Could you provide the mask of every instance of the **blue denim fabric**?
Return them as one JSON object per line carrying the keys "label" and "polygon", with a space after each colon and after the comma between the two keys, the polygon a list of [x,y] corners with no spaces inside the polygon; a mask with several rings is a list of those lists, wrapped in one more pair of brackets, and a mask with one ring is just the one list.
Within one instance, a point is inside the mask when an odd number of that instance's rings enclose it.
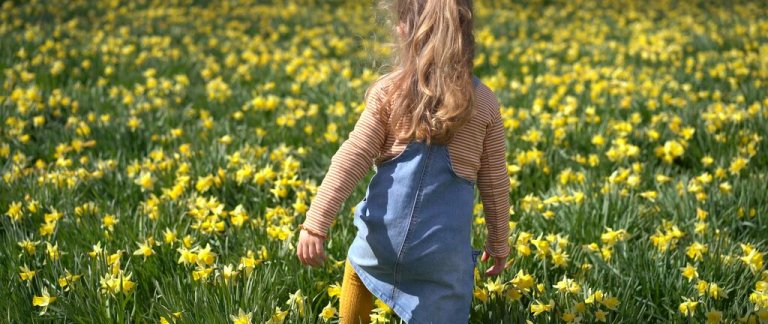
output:
{"label": "blue denim fabric", "polygon": [[467,323],[473,297],[474,271],[480,251],[472,248],[471,241],[474,201],[474,182],[458,176],[453,169],[446,146],[414,140],[397,156],[379,165],[367,188],[365,198],[356,205],[353,222],[357,229],[357,234],[348,251],[348,258],[355,271],[371,293],[390,306],[399,317],[408,323]]}

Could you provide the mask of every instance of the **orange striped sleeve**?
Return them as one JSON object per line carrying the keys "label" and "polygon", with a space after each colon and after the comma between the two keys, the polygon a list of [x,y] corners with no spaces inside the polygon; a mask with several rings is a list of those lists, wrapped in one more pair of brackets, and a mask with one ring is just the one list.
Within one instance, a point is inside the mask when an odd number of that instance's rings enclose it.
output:
{"label": "orange striped sleeve", "polygon": [[380,153],[387,135],[386,124],[380,121],[377,115],[381,104],[380,83],[371,88],[365,107],[349,136],[341,145],[332,158],[329,168],[314,198],[311,202],[304,222],[300,225],[309,232],[317,234],[325,238],[332,224],[344,201],[350,196],[356,185],[372,167],[374,160]]}
{"label": "orange striped sleeve", "polygon": [[488,234],[485,247],[492,256],[508,256],[510,250],[508,239],[510,233],[509,222],[510,194],[509,177],[507,172],[506,151],[506,138],[504,124],[500,115],[498,100],[493,110],[494,115],[487,127],[483,145],[483,151],[477,177],[477,186],[482,200]]}

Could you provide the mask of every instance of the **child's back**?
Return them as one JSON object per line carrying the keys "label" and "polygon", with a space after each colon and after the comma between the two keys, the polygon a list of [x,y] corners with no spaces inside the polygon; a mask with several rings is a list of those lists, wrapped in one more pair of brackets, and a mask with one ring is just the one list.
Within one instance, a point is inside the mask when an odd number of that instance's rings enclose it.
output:
{"label": "child's back", "polygon": [[477,112],[455,135],[448,145],[428,144],[424,141],[401,142],[375,115],[382,107],[381,94],[387,91],[387,82],[382,82],[373,87],[364,111],[352,132],[333,157],[329,170],[308,210],[304,228],[325,236],[340,207],[360,180],[374,163],[376,172],[368,186],[365,198],[355,206],[354,222],[358,233],[347,254],[348,262],[371,293],[389,305],[402,319],[415,323],[431,321],[438,323],[466,322],[472,297],[477,251],[472,249],[471,238],[474,204],[474,185],[478,186],[483,204],[489,234],[485,248],[492,256],[506,256],[510,253],[507,239],[509,232],[509,182],[505,157],[506,147],[505,134],[497,99],[490,89],[474,78]]}
{"label": "child's back", "polygon": [[[496,95],[484,84],[478,80],[476,84],[476,114],[455,136],[447,148],[453,169],[458,177],[477,185],[483,205],[488,233],[487,248],[492,256],[502,256],[510,254],[507,239],[509,232],[509,178],[507,173],[505,132],[500,112],[500,106]],[[372,88],[365,109],[354,128],[333,157],[328,171],[313,199],[303,226],[309,230],[325,237],[341,206],[370,168],[393,159],[403,152],[408,143],[397,140],[396,134],[387,131],[386,126],[376,118],[376,114],[381,107],[381,97],[390,85],[385,79]],[[407,127],[409,123],[404,123],[403,128]]]}

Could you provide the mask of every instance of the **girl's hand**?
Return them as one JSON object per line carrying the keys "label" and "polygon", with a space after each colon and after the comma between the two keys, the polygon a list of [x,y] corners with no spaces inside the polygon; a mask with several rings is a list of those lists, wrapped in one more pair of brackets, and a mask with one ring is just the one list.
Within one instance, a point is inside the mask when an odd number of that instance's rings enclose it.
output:
{"label": "girl's hand", "polygon": [[[485,276],[494,276],[499,274],[505,269],[506,265],[507,256],[501,257],[497,257],[493,256],[494,262],[493,266],[485,271]],[[481,261],[484,262],[488,260],[492,256],[484,249],[483,253],[481,257]]]}
{"label": "girl's hand", "polygon": [[303,229],[300,232],[297,249],[297,255],[302,264],[317,267],[322,266],[325,259],[324,246],[324,239],[309,232]]}

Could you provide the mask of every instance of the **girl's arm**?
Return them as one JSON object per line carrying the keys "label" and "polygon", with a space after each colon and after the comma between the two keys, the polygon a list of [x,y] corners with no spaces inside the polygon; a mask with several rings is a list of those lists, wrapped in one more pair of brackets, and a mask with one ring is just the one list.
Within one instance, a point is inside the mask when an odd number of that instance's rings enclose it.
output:
{"label": "girl's arm", "polygon": [[498,101],[495,101],[494,117],[487,127],[483,147],[483,153],[481,157],[481,163],[478,173],[477,185],[483,205],[488,233],[486,248],[490,255],[498,257],[508,256],[510,248],[508,243],[509,227],[510,190],[506,159],[506,143],[504,126],[499,109]]}
{"label": "girl's arm", "polygon": [[328,231],[343,202],[349,197],[356,185],[370,169],[374,160],[380,153],[381,148],[386,140],[386,125],[381,122],[378,117],[378,112],[381,105],[380,82],[371,88],[371,92],[366,101],[366,106],[348,138],[342,144],[331,160],[331,164],[308,209],[304,223],[299,226],[310,232],[326,239]]}

